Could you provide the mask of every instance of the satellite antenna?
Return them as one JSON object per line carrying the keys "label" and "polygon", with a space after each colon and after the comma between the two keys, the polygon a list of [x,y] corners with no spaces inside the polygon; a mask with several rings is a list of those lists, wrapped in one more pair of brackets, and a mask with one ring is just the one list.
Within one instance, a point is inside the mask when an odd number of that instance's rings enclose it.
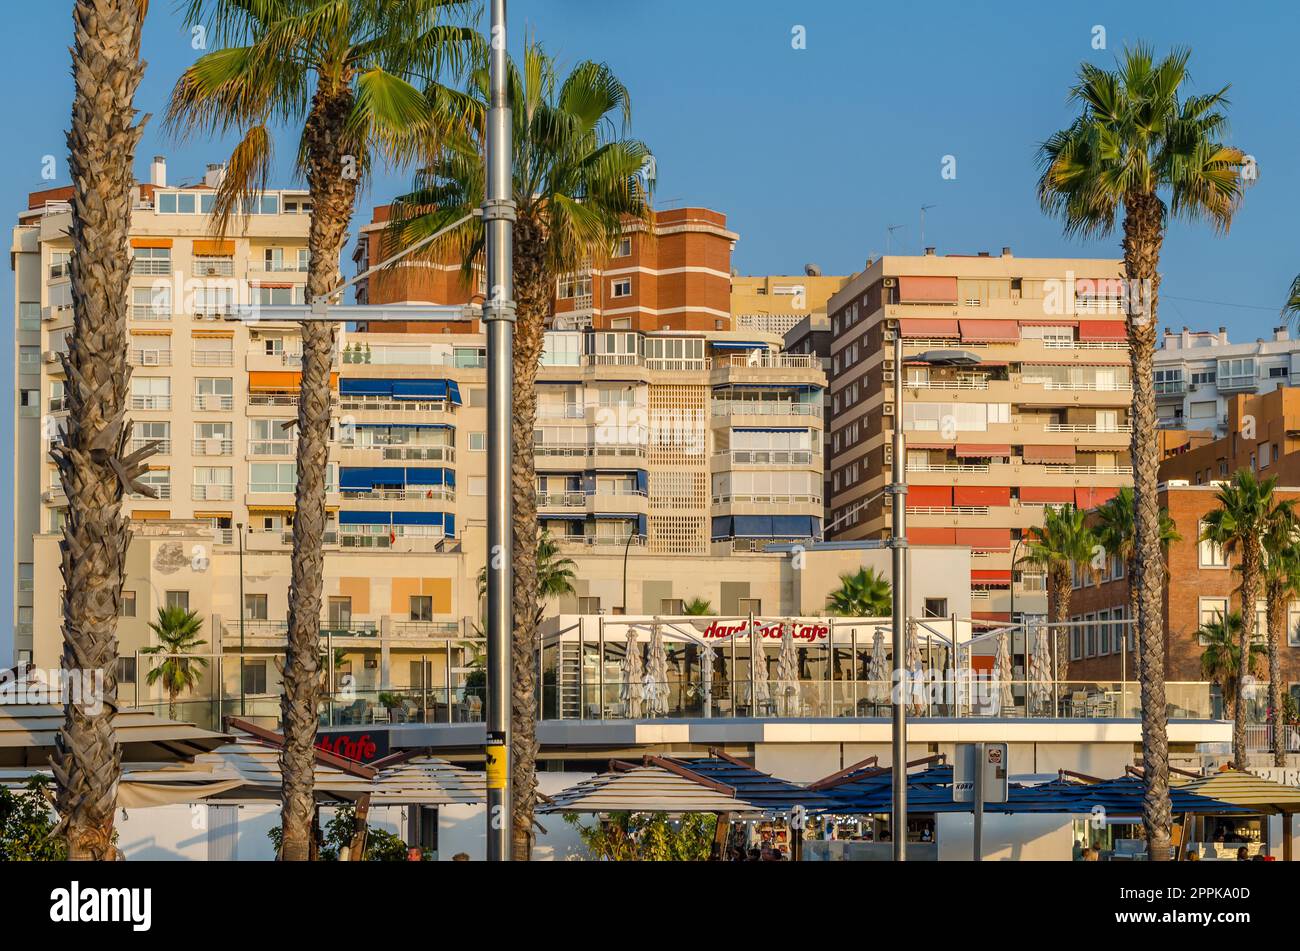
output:
{"label": "satellite antenna", "polygon": [[903,229],[906,226],[899,224],[887,226],[886,250],[886,254],[891,253],[892,245],[892,238],[895,231]]}
{"label": "satellite antenna", "polygon": [[923,204],[920,208],[920,242],[923,253],[925,246],[925,227],[926,211],[938,206],[936,204]]}

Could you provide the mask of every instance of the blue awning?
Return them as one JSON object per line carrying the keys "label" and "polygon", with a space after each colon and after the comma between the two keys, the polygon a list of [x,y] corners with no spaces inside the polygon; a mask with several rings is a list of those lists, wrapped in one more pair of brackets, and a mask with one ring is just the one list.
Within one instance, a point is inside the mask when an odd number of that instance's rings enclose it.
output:
{"label": "blue awning", "polygon": [[434,400],[446,400],[448,392],[447,380],[396,380],[391,382],[393,399]]}
{"label": "blue awning", "polygon": [[761,433],[802,432],[809,432],[809,427],[734,427],[732,432]]}
{"label": "blue awning", "polygon": [[756,389],[772,389],[791,390],[801,392],[818,392],[822,390],[821,386],[809,384],[774,383],[751,383],[747,382],[743,384],[718,384],[713,387],[714,391],[726,389],[724,390],[742,391]]}
{"label": "blue awning", "polygon": [[380,379],[350,378],[344,378],[340,379],[340,395],[378,395],[387,396],[391,395],[393,381]]}
{"label": "blue awning", "polygon": [[455,487],[455,470],[441,467],[406,467],[405,472],[405,485],[436,486],[446,485]]}
{"label": "blue awning", "polygon": [[586,517],[585,513],[539,513],[538,517],[540,521],[562,520],[573,521],[585,521]]}
{"label": "blue awning", "polygon": [[338,516],[339,525],[390,525],[392,520],[391,512],[363,512],[341,511]]}
{"label": "blue awning", "polygon": [[392,513],[392,524],[397,525],[424,526],[443,526],[446,515],[442,512],[418,511],[397,511]]}
{"label": "blue awning", "polygon": [[455,425],[444,423],[381,423],[355,422],[355,427],[359,429],[376,430],[407,429],[438,429],[455,430]]}
{"label": "blue awning", "polygon": [[713,349],[726,350],[734,349],[737,350],[751,350],[758,349],[767,351],[769,347],[768,343],[753,341],[720,341],[716,340],[710,342]]}
{"label": "blue awning", "polygon": [[379,467],[343,467],[340,472],[340,488],[345,491],[365,491],[377,486],[400,486],[404,484],[404,469],[400,467],[389,468]]}
{"label": "blue awning", "polygon": [[716,541],[728,538],[807,538],[816,537],[821,522],[816,516],[792,515],[745,515],[741,516],[715,516],[712,520],[711,538]]}

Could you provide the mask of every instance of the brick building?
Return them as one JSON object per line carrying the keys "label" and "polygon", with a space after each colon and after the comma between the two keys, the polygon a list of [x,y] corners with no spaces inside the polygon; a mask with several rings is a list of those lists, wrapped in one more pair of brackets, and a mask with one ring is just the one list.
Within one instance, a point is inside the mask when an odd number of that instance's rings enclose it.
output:
{"label": "brick building", "polygon": [[1240,469],[1249,468],[1263,477],[1276,476],[1280,485],[1300,485],[1300,388],[1281,387],[1259,395],[1235,394],[1227,400],[1226,436],[1207,442],[1192,442],[1185,450],[1168,455],[1161,463],[1160,476],[1161,480],[1184,480],[1196,486],[1224,479]]}
{"label": "brick building", "polygon": [[[1182,539],[1170,547],[1163,603],[1166,644],[1166,671],[1171,703],[1178,704],[1178,683],[1201,681],[1201,646],[1195,634],[1201,624],[1226,609],[1241,610],[1237,558],[1225,558],[1219,547],[1198,540],[1205,515],[1217,508],[1216,486],[1164,483],[1160,491],[1160,506],[1167,508]],[[1137,680],[1137,671],[1131,634],[1126,653],[1121,650],[1127,625],[1116,624],[1128,615],[1128,585],[1123,564],[1113,560],[1098,582],[1077,575],[1070,605],[1070,619],[1086,626],[1071,629],[1068,678],[1080,681]],[[1292,599],[1288,611],[1288,636],[1282,651],[1283,672],[1288,689],[1295,693],[1300,687],[1300,599]],[[1262,596],[1257,604],[1259,630],[1265,628],[1265,603]],[[1300,488],[1290,488],[1280,493],[1283,498],[1300,499]]]}

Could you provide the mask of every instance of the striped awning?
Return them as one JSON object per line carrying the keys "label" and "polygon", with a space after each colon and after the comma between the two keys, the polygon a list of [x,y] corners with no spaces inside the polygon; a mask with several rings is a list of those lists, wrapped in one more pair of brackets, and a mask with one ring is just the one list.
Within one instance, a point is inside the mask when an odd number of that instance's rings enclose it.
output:
{"label": "striped awning", "polygon": [[1249,772],[1227,769],[1184,784],[1179,788],[1183,791],[1242,806],[1252,807],[1261,813],[1300,813],[1300,788],[1284,785]]}
{"label": "striped awning", "polygon": [[737,797],[736,787],[694,774],[687,770],[656,764],[633,766],[629,764],[594,776],[558,793],[538,811],[547,813],[660,812],[675,816],[691,812],[752,813],[763,811]]}

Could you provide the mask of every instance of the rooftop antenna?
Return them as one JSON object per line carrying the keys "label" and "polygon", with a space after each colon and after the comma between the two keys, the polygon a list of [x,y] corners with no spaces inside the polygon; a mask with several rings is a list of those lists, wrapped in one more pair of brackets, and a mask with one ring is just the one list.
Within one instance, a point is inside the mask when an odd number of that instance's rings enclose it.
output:
{"label": "rooftop antenna", "polygon": [[925,223],[927,210],[937,207],[937,204],[923,204],[920,208],[920,244],[923,254],[925,246]]}
{"label": "rooftop antenna", "polygon": [[899,224],[895,225],[887,226],[886,249],[886,254],[890,254],[892,247],[892,239],[895,231],[903,229],[906,226]]}

